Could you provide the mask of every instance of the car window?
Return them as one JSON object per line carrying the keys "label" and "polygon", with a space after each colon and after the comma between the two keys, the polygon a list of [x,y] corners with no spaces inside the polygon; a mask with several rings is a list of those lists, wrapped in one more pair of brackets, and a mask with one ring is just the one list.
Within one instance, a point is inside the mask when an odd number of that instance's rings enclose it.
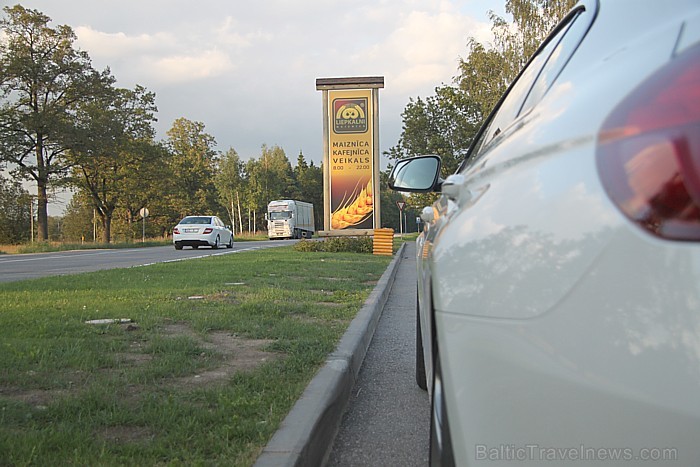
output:
{"label": "car window", "polygon": [[580,9],[567,17],[557,30],[532,58],[515,82],[511,86],[508,92],[497,109],[493,112],[490,120],[482,131],[470,152],[470,157],[477,157],[498,135],[521,115],[530,109],[542,99],[573,53],[588,29],[593,17],[592,13],[588,14],[588,19],[583,19],[586,10]]}
{"label": "car window", "polygon": [[189,217],[184,219],[179,223],[182,224],[210,224],[211,222],[211,218],[209,217]]}
{"label": "car window", "polygon": [[520,112],[521,115],[529,110],[542,99],[569,60],[587,32],[590,23],[581,18],[583,11],[581,10],[573,17],[565,34],[553,50],[547,62],[540,72],[527,97]]}

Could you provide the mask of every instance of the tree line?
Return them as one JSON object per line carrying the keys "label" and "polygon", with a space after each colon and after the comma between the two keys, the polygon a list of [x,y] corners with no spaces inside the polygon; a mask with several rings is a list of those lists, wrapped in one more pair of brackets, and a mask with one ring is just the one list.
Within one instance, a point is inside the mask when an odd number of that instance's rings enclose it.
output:
{"label": "tree line", "polygon": [[[0,162],[11,176],[0,178],[0,202],[2,206],[0,242],[18,242],[27,238],[32,214],[36,216],[37,240],[49,239],[50,222],[47,209],[51,192],[66,188],[75,193],[67,209],[62,229],[73,241],[79,232],[99,232],[100,241],[109,243],[114,233],[128,240],[141,231],[134,226],[142,207],[147,207],[153,215],[149,222],[149,231],[165,235],[182,216],[194,213],[214,213],[229,221],[236,231],[257,230],[263,225],[262,212],[270,199],[291,197],[313,202],[322,213],[322,170],[300,154],[294,169],[282,148],[262,146],[260,157],[243,162],[232,147],[222,155],[215,149],[216,141],[206,130],[203,123],[180,118],[173,123],[164,141],[155,141],[155,94],[139,84],[133,89],[119,88],[109,69],[95,70],[87,53],[74,48],[76,37],[70,26],[51,27],[49,17],[38,11],[17,5],[3,8],[4,16],[0,21]],[[33,196],[21,188],[20,181],[33,181],[38,189]]]}
{"label": "tree line", "polygon": [[[182,215],[214,212],[229,222],[237,232],[260,230],[265,223],[262,214],[269,199],[291,198],[314,203],[317,226],[322,226],[323,186],[322,170],[299,154],[294,168],[281,147],[262,145],[260,156],[244,162],[232,147],[223,153],[217,152],[215,138],[207,133],[204,124],[179,117],[167,132],[165,141],[155,141],[155,94],[139,84],[133,89],[118,88],[110,69],[95,70],[87,53],[75,48],[76,35],[68,25],[50,26],[51,19],[43,13],[17,5],[3,8],[4,16],[0,21],[0,168],[9,169],[10,179],[0,176],[0,243],[14,243],[26,240],[35,215],[38,241],[48,240],[50,232],[60,231],[63,240],[75,240],[90,232],[107,244],[114,236],[124,240],[140,238],[139,209],[147,207],[152,216],[147,224],[149,236],[165,236]],[[439,154],[443,160],[443,177],[455,171],[484,120],[541,41],[574,4],[574,0],[506,0],[505,11],[514,18],[510,22],[490,11],[494,43],[485,45],[472,38],[467,40],[467,56],[459,59],[457,74],[452,84],[437,86],[433,96],[411,99],[401,114],[403,126],[398,143],[384,154],[391,160],[422,154]],[[399,229],[399,214],[394,202],[403,197],[386,189],[386,172],[381,175],[382,226]],[[47,208],[51,192],[57,189],[70,189],[75,193],[62,219],[49,219]],[[434,196],[416,194],[407,198],[407,218],[412,219]],[[37,194],[29,195],[19,182],[25,180],[36,182]]]}

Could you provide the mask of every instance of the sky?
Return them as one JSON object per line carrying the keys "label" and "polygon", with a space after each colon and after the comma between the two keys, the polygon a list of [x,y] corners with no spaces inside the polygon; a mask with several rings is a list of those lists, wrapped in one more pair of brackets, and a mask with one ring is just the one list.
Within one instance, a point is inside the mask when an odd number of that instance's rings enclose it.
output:
{"label": "sky", "polygon": [[69,25],[77,35],[75,46],[88,53],[96,70],[109,67],[119,87],[132,88],[138,84],[155,93],[157,108],[157,139],[162,140],[177,117],[205,124],[205,132],[215,137],[217,150],[224,152],[233,147],[243,160],[260,157],[262,145],[282,147],[293,166],[300,151],[318,166],[322,161],[322,94],[315,88],[316,78],[360,76],[384,76],[385,87],[379,91],[379,140],[381,153],[396,145],[401,134],[401,113],[412,98],[433,96],[435,87],[451,83],[458,70],[458,58],[468,56],[467,43],[470,36],[483,43],[491,42],[489,10],[504,16],[504,0],[259,0],[255,1],[227,0],[26,0],[22,1],[0,0],[0,4],[37,9],[52,19],[51,26]]}

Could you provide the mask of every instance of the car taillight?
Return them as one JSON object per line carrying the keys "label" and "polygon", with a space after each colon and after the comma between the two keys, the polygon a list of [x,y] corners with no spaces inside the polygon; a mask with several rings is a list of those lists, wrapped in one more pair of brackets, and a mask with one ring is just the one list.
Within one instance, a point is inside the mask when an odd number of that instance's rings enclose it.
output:
{"label": "car taillight", "polygon": [[700,45],[695,45],[672,59],[661,69],[648,78],[619,104],[606,119],[599,135],[597,153],[597,166],[602,183],[611,199],[626,216],[646,230],[664,239],[700,241]]}
{"label": "car taillight", "polygon": [[178,228],[174,228],[173,233],[176,234],[180,234],[180,232]]}
{"label": "car taillight", "polygon": [[205,228],[203,232],[204,234],[208,234],[212,232],[213,230],[213,228]]}

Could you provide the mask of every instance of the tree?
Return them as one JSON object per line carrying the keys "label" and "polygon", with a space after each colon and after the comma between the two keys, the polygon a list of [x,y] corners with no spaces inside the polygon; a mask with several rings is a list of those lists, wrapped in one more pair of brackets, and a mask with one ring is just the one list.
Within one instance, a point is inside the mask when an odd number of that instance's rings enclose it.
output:
{"label": "tree", "polygon": [[509,84],[513,81],[532,55],[536,52],[539,45],[574,5],[576,0],[506,0],[505,11],[514,18],[510,22],[490,11],[492,30],[495,40],[493,46],[489,48],[471,38],[468,42],[469,54],[466,59],[459,59],[459,76],[455,79],[459,89],[477,103],[484,117],[490,113],[506,90]]}
{"label": "tree", "polygon": [[63,239],[67,241],[81,242],[87,239],[91,241],[98,236],[98,227],[95,222],[95,212],[89,197],[82,193],[75,193],[67,206],[62,220],[63,224],[61,230]]}
{"label": "tree", "polygon": [[[444,178],[455,171],[466,153],[478,129],[482,116],[478,106],[466,94],[452,86],[441,86],[435,90],[436,94],[425,99],[411,99],[402,114],[403,128],[398,144],[390,149],[388,157],[393,160],[427,154],[436,154],[442,158],[442,177]],[[406,198],[408,209],[413,208],[419,210],[424,206],[432,203],[436,198],[436,194],[414,194]],[[393,167],[389,165],[388,172]]]}
{"label": "tree", "polygon": [[169,154],[165,147],[159,143],[143,141],[139,146],[138,153],[141,157],[135,159],[130,176],[120,180],[123,190],[120,196],[119,208],[115,211],[115,220],[120,233],[124,235],[127,240],[141,237],[141,226],[134,223],[139,220],[140,208],[148,208],[149,212],[147,227],[163,236],[173,227],[172,219],[177,216],[169,205],[165,194],[172,192],[172,179],[170,168],[167,163]]}
{"label": "tree", "polygon": [[293,197],[302,201],[311,202],[314,206],[314,217],[316,229],[320,231],[323,227],[323,176],[322,167],[318,167],[314,165],[313,160],[307,163],[301,150],[297,159],[297,164],[294,170],[294,174],[296,189]]}
{"label": "tree", "polygon": [[238,154],[233,148],[230,148],[222,157],[219,164],[219,170],[213,179],[221,202],[225,207],[228,213],[234,233],[236,230],[236,212],[238,216],[238,231],[243,232],[241,205],[241,198],[247,183],[244,165]]}
{"label": "tree", "polygon": [[19,182],[8,180],[0,174],[0,244],[16,244],[30,239],[31,219],[31,197],[27,191],[23,188]]}
{"label": "tree", "polygon": [[73,166],[71,183],[88,195],[101,221],[102,227],[102,241],[109,244],[111,240],[111,224],[114,211],[120,204],[124,195],[139,186],[134,181],[138,181],[144,167],[149,164],[149,157],[159,154],[151,149],[154,132],[152,124],[156,110],[154,94],[146,91],[143,87],[137,86],[135,90],[121,89],[114,89],[91,101],[80,105],[76,114],[78,140],[65,157]]}
{"label": "tree", "polygon": [[0,159],[11,164],[14,169],[13,173],[21,178],[35,181],[37,185],[37,211],[38,239],[48,240],[47,190],[67,174],[70,165],[61,157],[75,142],[76,135],[73,116],[77,106],[88,101],[115,82],[108,69],[100,73],[93,69],[88,54],[72,48],[76,37],[70,26],[49,27],[50,18],[36,10],[29,10],[18,5],[2,8],[6,16],[0,22],[3,34],[0,34]]}
{"label": "tree", "polygon": [[[455,79],[454,85],[443,85],[435,89],[435,95],[425,98],[411,99],[402,114],[403,128],[398,144],[388,151],[387,156],[393,160],[424,154],[438,154],[443,160],[442,177],[454,173],[465,156],[483,120],[488,116],[508,87],[543,40],[574,4],[575,0],[506,0],[506,12],[514,17],[511,23],[491,12],[490,15],[495,42],[490,48],[471,38],[468,42],[469,56],[459,61],[459,74]],[[422,206],[431,204],[437,196],[433,194],[413,194],[405,199],[408,205],[417,210]]]}
{"label": "tree", "polygon": [[170,204],[179,217],[191,214],[201,214],[217,210],[217,195],[213,180],[218,155],[215,149],[215,138],[204,131],[205,127],[204,123],[191,121],[184,118],[178,118],[167,133],[166,146],[170,153],[168,164],[172,173],[173,190],[168,195]]}
{"label": "tree", "polygon": [[[259,160],[251,159],[245,167],[249,178],[247,198],[247,207],[252,211],[255,218],[255,223],[261,223],[263,219],[258,219],[254,214],[265,210],[268,203],[273,200],[287,197],[294,192],[294,182],[291,165],[283,149],[277,146],[269,147],[263,143]],[[258,226],[256,224],[253,229],[257,230]]]}
{"label": "tree", "polygon": [[308,170],[309,166],[304,156],[302,150],[297,157],[297,164],[293,169],[292,174],[294,181],[294,187],[293,192],[290,196],[290,198],[299,200],[306,201],[302,195],[302,190],[303,188],[300,183],[300,179],[307,170]]}
{"label": "tree", "polygon": [[512,81],[511,77],[513,73],[512,66],[508,65],[501,53],[493,49],[487,49],[483,44],[479,43],[472,38],[468,41],[469,54],[466,60],[460,58],[459,67],[460,73],[456,80],[459,92],[469,97],[476,106],[476,110],[479,114],[482,120],[488,116],[506,90],[508,85]]}
{"label": "tree", "polygon": [[425,99],[411,100],[402,114],[403,122],[403,130],[397,146],[391,149],[389,155],[391,159],[397,159],[425,154],[436,154],[442,157],[444,175],[454,172],[469,146],[481,120],[481,113],[469,97],[452,86],[442,86],[435,89],[436,94]]}

